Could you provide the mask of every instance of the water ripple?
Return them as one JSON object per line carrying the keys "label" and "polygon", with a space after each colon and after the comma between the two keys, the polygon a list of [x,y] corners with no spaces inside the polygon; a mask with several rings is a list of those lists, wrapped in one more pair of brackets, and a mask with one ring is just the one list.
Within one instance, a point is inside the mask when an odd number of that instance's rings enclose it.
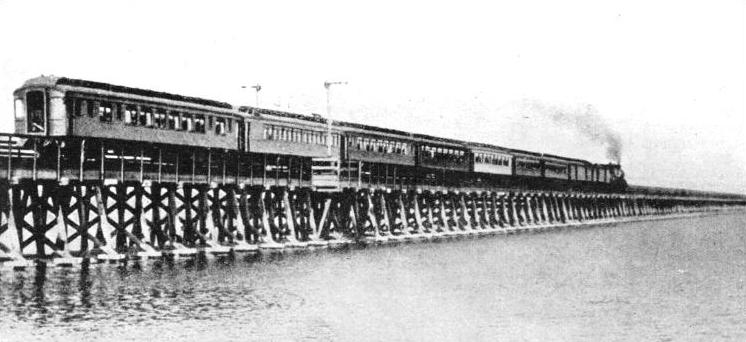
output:
{"label": "water ripple", "polygon": [[219,258],[204,257],[194,260],[130,262],[124,265],[87,265],[78,269],[59,269],[42,265],[24,272],[0,271],[0,327],[4,341],[67,341],[173,339],[185,341],[307,340],[312,341],[347,340],[561,340],[584,341],[609,340],[746,340],[746,269],[744,216],[727,216],[630,224],[588,230],[565,230],[554,233],[457,240],[441,243],[409,243],[398,246],[360,247]]}

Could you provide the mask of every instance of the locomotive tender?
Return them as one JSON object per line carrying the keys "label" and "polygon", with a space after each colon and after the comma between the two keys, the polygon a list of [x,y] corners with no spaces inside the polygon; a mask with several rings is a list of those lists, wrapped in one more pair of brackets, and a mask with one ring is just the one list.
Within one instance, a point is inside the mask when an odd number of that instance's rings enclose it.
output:
{"label": "locomotive tender", "polygon": [[[184,150],[191,150],[191,168],[211,167],[212,154],[205,156],[205,151],[216,151],[226,158],[235,170],[250,169],[252,177],[274,172],[275,176],[307,182],[318,189],[337,190],[347,186],[375,185],[390,186],[426,185],[456,187],[472,186],[481,187],[617,190],[627,187],[619,164],[596,164],[583,160],[500,147],[486,144],[448,139],[334,120],[329,131],[326,119],[318,115],[311,116],[253,107],[236,108],[224,102],[82,80],[50,76],[41,76],[27,81],[14,92],[15,133],[33,136],[93,138],[120,142],[118,155],[114,147],[101,145],[102,160],[120,160],[124,165],[126,148],[140,145],[158,145],[158,155],[132,152],[134,162],[173,160],[172,169],[178,175],[188,158],[178,159]],[[168,153],[177,153],[169,160]]]}

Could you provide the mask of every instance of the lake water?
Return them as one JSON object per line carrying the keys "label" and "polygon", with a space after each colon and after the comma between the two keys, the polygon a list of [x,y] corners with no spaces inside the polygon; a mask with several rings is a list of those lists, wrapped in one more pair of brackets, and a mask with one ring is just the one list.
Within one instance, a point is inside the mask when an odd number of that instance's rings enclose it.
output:
{"label": "lake water", "polygon": [[103,264],[80,269],[39,268],[22,272],[0,271],[0,341],[224,341],[228,340],[409,341],[638,341],[719,340],[746,341],[746,214],[726,214],[717,216],[634,223],[539,233],[363,247],[219,258],[209,257],[196,260],[148,261],[119,266]]}

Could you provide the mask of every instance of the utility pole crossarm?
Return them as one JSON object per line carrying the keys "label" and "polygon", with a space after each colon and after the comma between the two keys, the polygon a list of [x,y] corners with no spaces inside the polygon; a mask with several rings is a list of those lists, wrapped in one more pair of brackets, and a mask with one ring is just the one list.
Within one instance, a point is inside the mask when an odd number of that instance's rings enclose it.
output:
{"label": "utility pole crossarm", "polygon": [[255,90],[255,106],[258,107],[259,105],[259,93],[262,88],[263,87],[259,84],[255,84],[257,85],[249,86],[242,86],[241,88],[245,89],[247,88],[251,88]]}

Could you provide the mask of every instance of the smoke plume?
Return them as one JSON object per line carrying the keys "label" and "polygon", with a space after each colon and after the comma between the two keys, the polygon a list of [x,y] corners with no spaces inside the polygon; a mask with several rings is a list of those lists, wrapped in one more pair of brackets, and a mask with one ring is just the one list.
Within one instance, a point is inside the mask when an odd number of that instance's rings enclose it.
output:
{"label": "smoke plume", "polygon": [[602,145],[605,149],[606,155],[613,163],[621,163],[622,145],[619,133],[612,129],[598,113],[595,107],[591,105],[584,105],[573,108],[568,108],[547,104],[534,100],[525,100],[520,103],[521,110],[530,115],[537,115],[551,119],[551,121],[561,126],[570,128],[594,142]]}

